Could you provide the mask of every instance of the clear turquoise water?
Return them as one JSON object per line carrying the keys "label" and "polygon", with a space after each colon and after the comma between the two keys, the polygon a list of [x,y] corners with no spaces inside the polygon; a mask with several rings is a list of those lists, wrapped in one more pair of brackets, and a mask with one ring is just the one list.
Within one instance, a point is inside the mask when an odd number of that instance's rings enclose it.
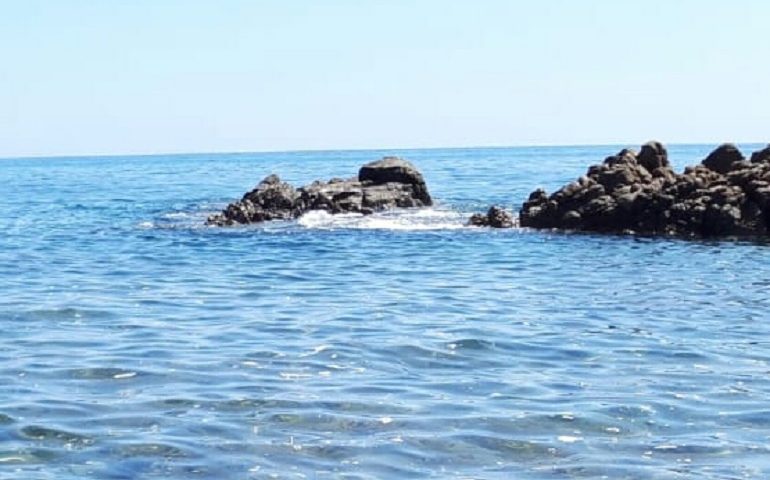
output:
{"label": "clear turquoise water", "polygon": [[[38,479],[275,478],[726,479],[770,477],[770,247],[761,244],[563,234],[522,230],[501,231],[461,228],[467,214],[496,202],[516,208],[537,185],[553,190],[620,147],[538,148],[252,154],[0,160],[0,478]],[[388,153],[405,155],[420,167],[438,204],[435,209],[362,218],[312,215],[292,223],[225,229],[202,227],[206,215],[239,196],[271,171],[298,185],[316,178],[353,175],[359,165]],[[710,146],[670,147],[673,161],[680,167],[701,160]]]}

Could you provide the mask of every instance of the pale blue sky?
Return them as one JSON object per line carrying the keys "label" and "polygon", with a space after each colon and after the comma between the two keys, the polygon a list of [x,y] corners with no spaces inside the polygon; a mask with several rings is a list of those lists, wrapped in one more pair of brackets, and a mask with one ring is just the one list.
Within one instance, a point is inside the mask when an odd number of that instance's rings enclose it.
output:
{"label": "pale blue sky", "polygon": [[668,142],[770,141],[770,38],[767,34],[770,2],[746,0],[570,0],[262,0],[0,0],[0,156],[459,146],[610,143],[637,144],[653,137]]}

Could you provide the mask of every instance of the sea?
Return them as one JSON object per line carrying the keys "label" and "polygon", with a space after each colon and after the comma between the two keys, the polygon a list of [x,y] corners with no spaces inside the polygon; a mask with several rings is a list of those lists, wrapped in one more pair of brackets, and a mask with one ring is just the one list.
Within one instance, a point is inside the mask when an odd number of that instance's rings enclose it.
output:
{"label": "sea", "polygon": [[[466,227],[468,216],[498,203],[516,212],[537,186],[552,192],[627,145],[215,154],[0,159],[0,479],[44,480],[105,479],[765,479],[770,478],[770,245],[758,241],[658,238]],[[273,173],[298,186],[316,179],[355,176],[361,164],[394,154],[411,160],[423,173],[436,206],[360,216],[311,212],[294,221],[224,228],[205,226],[205,219]],[[716,145],[669,145],[670,158],[677,170],[702,160]],[[743,145],[746,154],[761,145]]]}

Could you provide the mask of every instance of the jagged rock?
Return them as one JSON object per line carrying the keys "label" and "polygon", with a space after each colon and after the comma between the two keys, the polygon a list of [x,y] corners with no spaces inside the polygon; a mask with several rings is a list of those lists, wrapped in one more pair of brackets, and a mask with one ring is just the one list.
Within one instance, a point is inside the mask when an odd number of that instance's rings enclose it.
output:
{"label": "jagged rock", "polygon": [[565,186],[550,196],[540,189],[532,192],[520,211],[519,222],[524,227],[569,229],[598,232],[716,236],[725,235],[767,235],[770,231],[770,147],[752,155],[752,162],[747,162],[740,151],[732,144],[724,144],[711,153],[700,165],[686,168],[682,175],[671,171],[665,148],[659,142],[650,142],[642,147],[638,156],[628,149],[606,159],[603,164],[590,167],[586,176]]}
{"label": "jagged rock", "polygon": [[270,175],[261,181],[256,188],[244,195],[241,201],[229,205],[222,213],[209,218],[209,223],[225,224],[258,222],[272,220],[293,218],[298,194],[293,187],[281,181],[277,175]]}
{"label": "jagged rock", "polygon": [[492,206],[486,214],[478,213],[472,215],[469,221],[469,225],[473,226],[499,228],[511,228],[515,226],[515,220],[512,214],[501,207],[496,206]]}
{"label": "jagged rock", "polygon": [[361,167],[358,177],[349,180],[334,178],[326,182],[317,181],[297,189],[284,182],[276,175],[270,175],[260,182],[255,189],[245,194],[241,200],[231,203],[223,211],[208,218],[207,224],[219,226],[254,223],[272,220],[286,220],[296,218],[309,210],[323,210],[333,213],[354,213],[371,214],[375,211],[396,208],[432,206],[432,201],[422,175],[410,162],[396,157],[386,157]]}
{"label": "jagged rock", "polygon": [[655,141],[651,141],[642,146],[639,154],[637,158],[639,164],[645,168],[650,172],[653,173],[658,169],[669,169],[670,165],[668,159],[667,149],[659,142]]}
{"label": "jagged rock", "polygon": [[708,168],[718,173],[725,174],[733,170],[735,163],[743,161],[744,157],[735,145],[727,143],[720,146],[710,154],[703,160],[702,164]]}
{"label": "jagged rock", "polygon": [[753,153],[751,157],[751,163],[770,163],[770,144],[768,146],[761,150]]}

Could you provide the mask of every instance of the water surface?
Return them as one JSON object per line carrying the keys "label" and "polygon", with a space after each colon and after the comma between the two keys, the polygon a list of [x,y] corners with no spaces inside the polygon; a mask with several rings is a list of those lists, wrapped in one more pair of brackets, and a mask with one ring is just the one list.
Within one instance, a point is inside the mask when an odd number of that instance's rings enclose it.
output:
{"label": "water surface", "polygon": [[[48,479],[279,478],[761,479],[770,477],[770,279],[770,247],[748,242],[692,241],[464,228],[466,216],[495,202],[516,209],[534,187],[558,188],[621,146],[203,155],[0,160],[0,478]],[[223,229],[203,227],[203,219],[274,171],[292,183],[356,174],[358,166],[386,154],[402,154],[423,171],[437,204],[435,208],[362,217],[312,213],[295,222]],[[713,146],[676,146],[669,149],[677,168],[701,160]]]}

